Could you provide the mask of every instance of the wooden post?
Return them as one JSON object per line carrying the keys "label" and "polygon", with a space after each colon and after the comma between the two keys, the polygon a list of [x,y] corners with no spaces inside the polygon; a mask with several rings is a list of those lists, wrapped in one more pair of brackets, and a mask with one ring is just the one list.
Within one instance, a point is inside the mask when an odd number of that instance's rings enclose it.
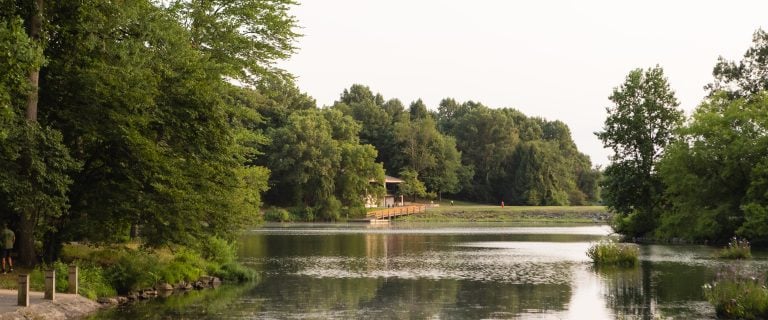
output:
{"label": "wooden post", "polygon": [[68,293],[74,294],[78,294],[79,291],[78,268],[76,265],[70,265],[68,269]]}
{"label": "wooden post", "polygon": [[18,306],[22,306],[25,307],[29,306],[29,274],[19,274],[18,279]]}
{"label": "wooden post", "polygon": [[45,270],[45,286],[44,299],[49,300],[55,300],[55,270],[51,269],[52,270]]}

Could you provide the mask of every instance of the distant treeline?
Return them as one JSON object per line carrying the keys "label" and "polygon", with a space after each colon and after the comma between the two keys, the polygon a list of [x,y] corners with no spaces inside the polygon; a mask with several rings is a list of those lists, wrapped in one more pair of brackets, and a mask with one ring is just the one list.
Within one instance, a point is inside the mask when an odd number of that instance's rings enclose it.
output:
{"label": "distant treeline", "polygon": [[[397,99],[387,99],[362,85],[354,85],[342,92],[340,99],[330,106],[317,108],[313,99],[286,82],[281,86],[252,92],[254,107],[265,120],[258,126],[268,139],[261,156],[256,157],[256,163],[271,170],[270,185],[264,200],[269,204],[296,208],[294,214],[305,219],[335,219],[341,216],[358,216],[363,214],[364,194],[379,195],[383,192],[381,181],[385,173],[402,178],[406,182],[399,186],[399,192],[409,197],[433,199],[448,195],[454,198],[483,202],[529,205],[582,205],[598,201],[599,170],[592,167],[589,158],[577,150],[567,126],[561,122],[528,117],[514,109],[493,109],[474,102],[457,103],[454,99],[443,99],[436,111],[430,111],[420,99],[406,107]],[[280,95],[264,96],[261,92],[280,91]]]}
{"label": "distant treeline", "polygon": [[613,103],[603,129],[598,135],[606,145],[615,151],[613,162],[605,169],[602,192],[605,203],[618,214],[614,225],[617,231],[632,237],[724,242],[736,235],[764,244],[768,243],[768,91],[768,34],[761,29],[754,33],[753,45],[737,63],[720,58],[713,71],[714,81],[705,87],[710,93],[687,120],[678,103],[660,67],[632,71],[621,86],[616,88],[610,98]]}

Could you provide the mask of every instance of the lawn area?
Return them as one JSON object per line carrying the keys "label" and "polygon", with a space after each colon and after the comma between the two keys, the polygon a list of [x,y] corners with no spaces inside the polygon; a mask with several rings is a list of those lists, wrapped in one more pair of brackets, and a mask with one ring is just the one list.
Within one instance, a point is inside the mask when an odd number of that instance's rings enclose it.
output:
{"label": "lawn area", "polygon": [[429,207],[425,213],[398,218],[398,221],[421,222],[544,222],[567,223],[606,223],[610,221],[611,215],[604,206],[507,206],[503,208],[499,205],[488,205],[459,201],[454,201],[452,207],[449,200],[444,200],[436,207]]}

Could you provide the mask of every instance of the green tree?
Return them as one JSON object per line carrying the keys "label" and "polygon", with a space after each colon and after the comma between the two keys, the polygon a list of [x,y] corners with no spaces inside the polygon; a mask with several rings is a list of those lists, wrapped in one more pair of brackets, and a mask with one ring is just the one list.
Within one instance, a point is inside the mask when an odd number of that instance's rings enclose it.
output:
{"label": "green tree", "polygon": [[[76,169],[78,165],[70,156],[66,147],[62,145],[60,131],[38,121],[40,90],[40,75],[45,45],[44,21],[48,16],[44,0],[30,1],[8,1],[2,4],[5,10],[1,13],[0,46],[12,48],[0,61],[7,75],[0,77],[4,88],[0,90],[0,113],[6,116],[1,122],[0,138],[7,138],[0,153],[0,171],[4,171],[4,181],[0,187],[12,212],[12,222],[17,228],[17,245],[20,263],[28,265],[36,263],[35,236],[48,230],[52,220],[66,212],[67,202],[66,195],[72,182],[68,174]],[[21,32],[21,20],[26,27],[26,34]],[[26,77],[26,83],[20,83],[22,72]]]}
{"label": "green tree", "polygon": [[764,90],[768,90],[768,33],[761,29],[754,31],[753,40],[753,44],[744,55],[741,61],[737,62],[729,61],[721,56],[713,70],[714,82],[704,87],[710,90],[710,95],[714,95],[721,90],[728,93],[729,97],[734,98],[745,97],[756,94]]}
{"label": "green tree", "polygon": [[613,150],[612,163],[606,168],[603,198],[606,204],[617,213],[616,231],[629,236],[643,236],[654,230],[658,224],[659,209],[662,203],[663,186],[657,173],[656,166],[663,151],[674,139],[674,130],[683,122],[683,112],[677,108],[679,104],[663,73],[659,66],[645,70],[637,69],[630,72],[622,85],[614,90],[609,99],[613,102],[613,106],[607,108],[608,116],[605,121],[603,131],[595,133],[605,146]]}
{"label": "green tree", "polygon": [[664,212],[658,235],[662,237],[679,237],[696,240],[725,241],[737,233],[758,241],[768,241],[768,234],[762,226],[766,219],[764,214],[768,198],[766,193],[765,166],[768,153],[768,96],[763,93],[746,98],[732,100],[728,93],[722,92],[710,98],[697,108],[690,123],[680,130],[680,140],[669,148],[659,166],[660,175],[667,187],[666,193],[670,203],[669,209]]}
{"label": "green tree", "polygon": [[414,120],[425,119],[429,114],[427,107],[421,99],[418,99],[410,104],[409,108],[410,118]]}
{"label": "green tree", "polygon": [[401,178],[404,182],[399,185],[399,191],[401,195],[408,196],[412,196],[414,201],[416,201],[417,197],[423,197],[427,196],[427,191],[426,187],[423,182],[420,181],[417,172],[411,169],[405,169],[399,173]]}
{"label": "green tree", "polygon": [[353,215],[362,213],[365,195],[379,195],[384,191],[370,180],[383,182],[384,172],[381,164],[375,163],[376,151],[371,145],[361,145],[358,136],[361,127],[355,120],[334,109],[311,109],[296,112],[290,115],[286,126],[274,129],[270,133],[272,143],[266,155],[268,167],[273,170],[273,186],[269,193],[270,200],[274,203],[304,207],[316,214],[319,219],[330,220],[338,219],[343,208]]}
{"label": "green tree", "polygon": [[195,48],[211,58],[221,70],[221,74],[243,81],[254,83],[263,78],[286,76],[284,72],[273,66],[276,60],[288,58],[294,51],[293,41],[300,35],[294,31],[297,21],[289,12],[291,6],[297,4],[293,0],[216,0],[206,1],[174,0],[161,2],[182,26],[189,31],[191,43]]}
{"label": "green tree", "polygon": [[396,142],[394,136],[394,122],[393,115],[398,115],[402,113],[402,105],[398,100],[384,102],[384,97],[380,94],[375,94],[366,86],[356,84],[347,89],[345,89],[341,95],[340,100],[335,103],[333,108],[339,110],[345,114],[350,116],[360,123],[361,127],[359,136],[361,143],[373,145],[378,152],[377,161],[383,163],[385,167],[391,171],[396,171],[398,168],[394,162],[394,157],[397,152]]}

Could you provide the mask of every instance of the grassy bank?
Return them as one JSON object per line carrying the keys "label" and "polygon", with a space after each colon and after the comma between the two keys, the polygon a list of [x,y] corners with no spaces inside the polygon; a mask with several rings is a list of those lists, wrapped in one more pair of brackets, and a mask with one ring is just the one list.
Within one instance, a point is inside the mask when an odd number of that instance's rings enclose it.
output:
{"label": "grassy bank", "polygon": [[444,201],[439,206],[428,208],[425,213],[398,218],[398,221],[419,222],[524,222],[569,223],[602,223],[610,221],[610,215],[604,206],[507,206],[503,207],[454,201],[453,207],[449,202]]}
{"label": "grassy bank", "polygon": [[105,246],[96,246],[81,244],[67,244],[63,249],[61,260],[49,265],[40,265],[33,269],[18,268],[12,273],[0,275],[0,288],[9,289],[17,289],[17,274],[30,273],[30,288],[34,291],[43,291],[44,285],[43,269],[56,269],[56,292],[66,292],[68,287],[67,270],[69,264],[79,265],[79,284],[80,294],[91,299],[126,294],[150,288],[156,288],[161,284],[174,284],[194,282],[204,276],[213,276],[229,282],[241,282],[254,279],[256,275],[253,271],[242,266],[235,261],[235,249],[233,245],[223,240],[213,238],[208,240],[202,247],[197,250],[181,247],[150,250],[140,248],[138,244],[133,243]]}

